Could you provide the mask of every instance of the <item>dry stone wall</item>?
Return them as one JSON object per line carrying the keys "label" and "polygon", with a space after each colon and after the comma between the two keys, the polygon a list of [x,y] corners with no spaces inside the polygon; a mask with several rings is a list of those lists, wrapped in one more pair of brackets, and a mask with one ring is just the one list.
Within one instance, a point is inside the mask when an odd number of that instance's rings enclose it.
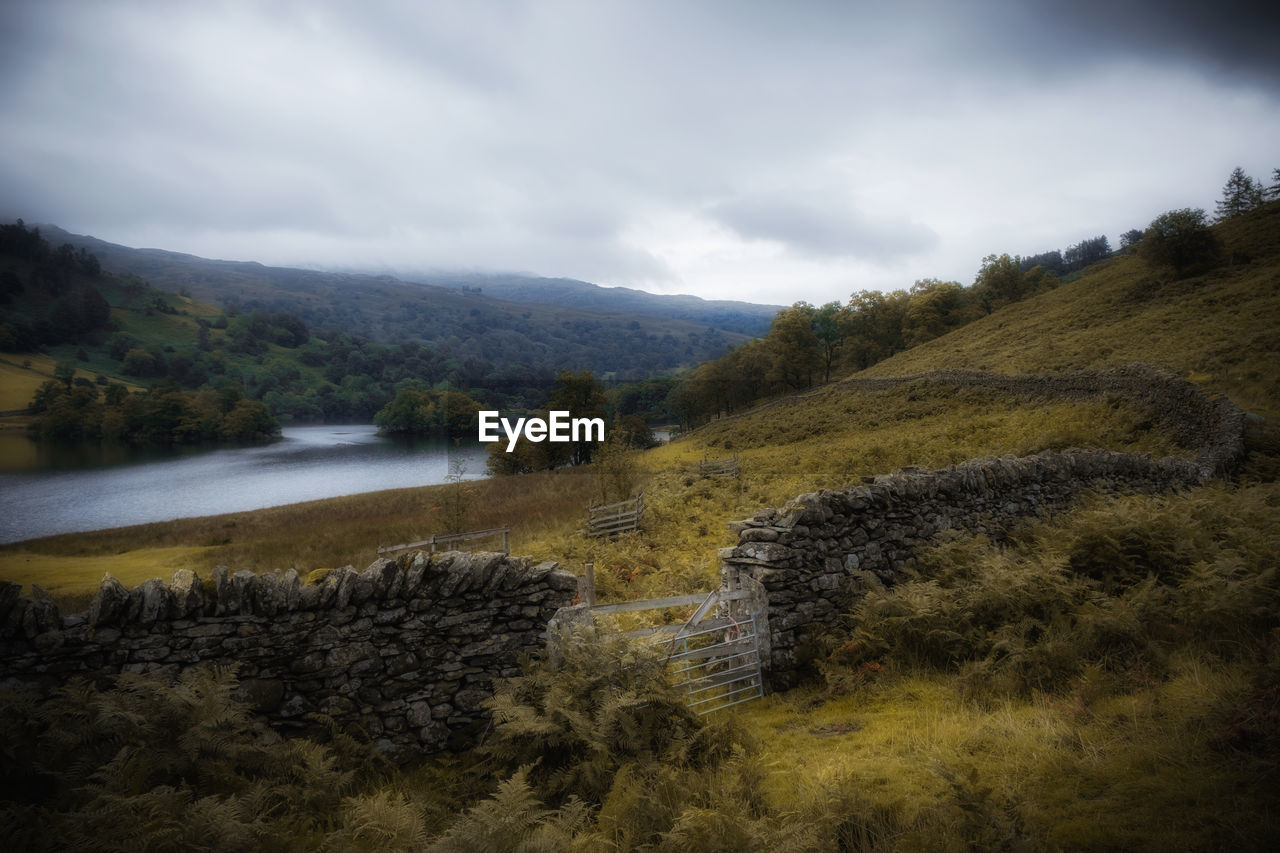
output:
{"label": "dry stone wall", "polygon": [[1064,509],[1086,489],[1105,493],[1160,492],[1193,486],[1229,470],[1243,455],[1243,414],[1225,398],[1212,398],[1191,384],[1158,369],[1136,365],[1113,371],[1087,371],[1056,375],[1018,376],[949,372],[894,379],[855,380],[859,387],[889,388],[911,382],[972,385],[1028,397],[1082,398],[1116,393],[1147,406],[1163,428],[1198,453],[1195,460],[1096,450],[1046,452],[1030,457],[983,458],[938,470],[905,469],[847,489],[801,495],[784,506],[729,525],[739,533],[738,545],[719,554],[728,585],[744,575],[761,582],[768,594],[771,655],[768,666],[774,688],[794,684],[802,650],[824,627],[833,625],[867,589],[898,582],[919,551],[950,530],[1000,539],[1014,524]]}
{"label": "dry stone wall", "polygon": [[519,654],[542,649],[547,620],[576,595],[576,579],[552,562],[531,566],[527,560],[494,553],[417,554],[377,561],[360,573],[349,567],[333,571],[317,584],[303,584],[294,571],[259,575],[218,567],[206,581],[183,569],[168,584],[156,579],[129,590],[108,575],[87,614],[63,618],[49,596],[37,587],[31,599],[19,597],[17,584],[0,583],[0,681],[55,686],[76,675],[95,679],[123,672],[175,674],[185,667],[208,664],[237,664],[243,694],[277,729],[303,731],[316,724],[314,714],[328,715],[345,727],[362,729],[389,755],[403,757],[469,745],[487,718],[480,704],[490,695],[493,679],[517,674]]}

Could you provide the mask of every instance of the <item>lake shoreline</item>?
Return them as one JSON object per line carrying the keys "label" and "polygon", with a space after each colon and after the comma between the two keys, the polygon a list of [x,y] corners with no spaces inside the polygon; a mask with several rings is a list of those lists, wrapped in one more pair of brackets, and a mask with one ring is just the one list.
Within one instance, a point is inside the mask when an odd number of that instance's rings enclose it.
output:
{"label": "lake shoreline", "polygon": [[0,474],[0,544],[26,542],[66,533],[80,533],[271,508],[322,499],[447,482],[455,459],[462,458],[461,480],[474,480],[487,476],[487,451],[480,445],[459,445],[443,440],[407,440],[379,435],[374,425],[339,425],[314,427],[287,427],[276,441],[237,447],[152,449],[109,454],[93,453],[52,462],[40,470]]}

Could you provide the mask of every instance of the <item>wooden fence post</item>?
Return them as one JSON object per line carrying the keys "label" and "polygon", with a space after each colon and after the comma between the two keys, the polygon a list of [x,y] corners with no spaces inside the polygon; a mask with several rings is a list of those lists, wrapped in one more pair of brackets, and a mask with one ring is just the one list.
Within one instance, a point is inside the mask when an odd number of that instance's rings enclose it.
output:
{"label": "wooden fence post", "polygon": [[595,607],[594,565],[588,562],[585,567],[585,574],[584,581],[582,585],[581,596],[582,601],[590,607]]}

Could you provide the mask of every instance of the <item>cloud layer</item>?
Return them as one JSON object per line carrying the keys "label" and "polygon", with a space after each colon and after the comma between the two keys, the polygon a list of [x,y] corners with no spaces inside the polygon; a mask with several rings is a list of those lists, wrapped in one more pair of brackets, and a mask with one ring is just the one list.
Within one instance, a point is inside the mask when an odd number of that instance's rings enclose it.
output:
{"label": "cloud layer", "polygon": [[970,281],[983,255],[993,252],[1030,253],[1140,226],[1170,206],[1211,206],[1234,165],[1263,178],[1280,163],[1280,68],[1257,20],[1232,4],[1154,3],[900,3],[592,2],[179,4],[42,1],[7,3],[1,11],[0,212],[121,242],[272,263],[399,269],[456,268],[522,271],[652,289],[772,302],[841,300],[857,289],[903,287],[926,275]]}

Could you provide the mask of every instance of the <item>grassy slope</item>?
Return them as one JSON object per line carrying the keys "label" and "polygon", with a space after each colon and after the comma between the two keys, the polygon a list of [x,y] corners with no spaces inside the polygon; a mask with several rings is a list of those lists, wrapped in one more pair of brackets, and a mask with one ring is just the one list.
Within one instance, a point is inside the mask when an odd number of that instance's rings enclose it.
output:
{"label": "grassy slope", "polygon": [[[1258,662],[1267,649],[1234,643],[1230,655],[1219,656],[1212,636],[1183,640],[1157,667],[1128,669],[1123,652],[1048,692],[973,691],[962,667],[923,668],[885,657],[880,669],[837,673],[835,680],[742,707],[737,720],[761,739],[759,795],[778,813],[795,815],[823,809],[836,788],[859,792],[869,833],[905,849],[1007,848],[1014,837],[1031,838],[1032,848],[1101,849],[1265,848],[1280,831],[1264,812],[1276,795],[1276,772],[1252,754],[1211,745],[1258,687]],[[478,484],[473,525],[513,523],[515,552],[562,559],[573,570],[591,560],[604,597],[640,597],[709,587],[715,581],[715,548],[731,542],[723,523],[806,491],[910,464],[939,465],[986,453],[1025,452],[1071,444],[1181,453],[1168,437],[1144,427],[1142,412],[1090,403],[1028,405],[954,388],[906,388],[872,394],[835,387],[714,424],[644,456],[650,512],[646,532],[607,543],[585,539],[578,530],[594,488],[589,473],[564,472]],[[1280,295],[1280,205],[1219,228],[1228,247],[1253,259],[1196,279],[1161,283],[1137,258],[1117,257],[1069,283],[874,367],[870,375],[901,375],[946,367],[1022,371],[1094,367],[1139,360],[1166,365],[1268,417],[1280,411]],[[324,501],[274,510],[52,539],[0,548],[0,576],[20,578],[45,555],[45,571],[81,556],[150,572],[159,549],[201,548],[192,563],[311,568],[360,561],[378,543],[431,532],[447,486]],[[1280,559],[1274,462],[1254,457],[1252,486],[1217,485],[1174,498],[1095,507],[1091,518],[1194,519],[1199,506],[1216,506],[1200,534],[1217,551],[1200,563],[1236,567]],[[733,454],[744,463],[740,481],[705,480],[694,473],[697,459]],[[997,571],[1004,563],[999,555],[980,556],[975,571]],[[1069,518],[1058,531],[1089,530]]]}
{"label": "grassy slope", "polygon": [[949,334],[874,365],[861,375],[895,376],[942,368],[962,368],[1003,372],[1028,372],[1104,367],[1135,361],[1160,364],[1231,397],[1242,407],[1260,410],[1272,418],[1280,417],[1280,271],[1280,201],[1215,228],[1229,252],[1251,260],[1180,281],[1153,271],[1136,255],[1118,256],[1090,269],[1079,280],[1004,309]]}
{"label": "grassy slope", "polygon": [[[141,341],[143,347],[170,348],[178,352],[194,349],[198,338],[199,320],[213,321],[224,312],[220,307],[183,296],[151,290],[144,295],[148,299],[159,296],[178,312],[171,314],[145,310],[118,280],[105,277],[92,281],[112,307],[112,320],[118,332]],[[121,372],[119,361],[109,357],[108,346],[112,334],[99,333],[97,343],[65,344],[49,347],[45,353],[0,353],[0,412],[25,410],[38,386],[52,377],[55,364],[63,361],[76,364],[77,376],[92,380],[100,375],[124,384],[135,392],[145,387]],[[227,352],[227,332],[213,328],[210,332],[211,347],[222,354],[228,367],[250,373],[262,372],[258,357]],[[322,380],[320,369],[302,364],[295,351],[271,343],[261,362],[267,365],[276,359],[296,368],[311,385],[318,387]],[[21,415],[0,416],[0,432],[25,431],[31,418]],[[84,361],[76,357],[81,350],[88,357]]]}
{"label": "grassy slope", "polygon": [[[1201,634],[1170,656],[1165,674],[1121,686],[1103,679],[1103,687],[1080,675],[1062,692],[973,699],[958,671],[913,668],[887,659],[882,670],[856,672],[837,685],[794,691],[742,712],[747,727],[763,739],[775,770],[768,779],[770,795],[781,807],[801,809],[819,794],[800,780],[839,781],[865,793],[873,814],[893,814],[885,833],[905,847],[1007,842],[1012,835],[1030,838],[1033,848],[1204,849],[1223,846],[1265,850],[1280,834],[1269,805],[1278,793],[1273,757],[1213,745],[1256,710],[1257,697],[1271,695],[1266,665],[1234,663],[1198,650],[1216,638]],[[1009,372],[1097,368],[1138,360],[1164,365],[1272,420],[1280,416],[1280,204],[1217,227],[1228,249],[1252,260],[1185,281],[1163,281],[1135,256],[1116,257],[1079,279],[876,365],[861,375],[896,376],[952,367]],[[1252,548],[1263,556],[1243,563],[1260,569],[1275,565],[1280,489],[1274,482],[1274,429],[1255,429],[1252,477],[1270,481],[1249,488],[1215,486],[1165,501],[1142,502],[1148,519],[1176,518],[1189,506],[1219,504],[1226,519],[1199,532],[1219,542],[1228,561]],[[959,441],[976,423],[966,417],[953,422]],[[980,816],[989,835],[964,823],[966,816]],[[1271,459],[1260,459],[1256,444],[1271,442]],[[767,411],[760,414],[758,428],[776,417]],[[1276,619],[1273,585],[1270,616]]]}

